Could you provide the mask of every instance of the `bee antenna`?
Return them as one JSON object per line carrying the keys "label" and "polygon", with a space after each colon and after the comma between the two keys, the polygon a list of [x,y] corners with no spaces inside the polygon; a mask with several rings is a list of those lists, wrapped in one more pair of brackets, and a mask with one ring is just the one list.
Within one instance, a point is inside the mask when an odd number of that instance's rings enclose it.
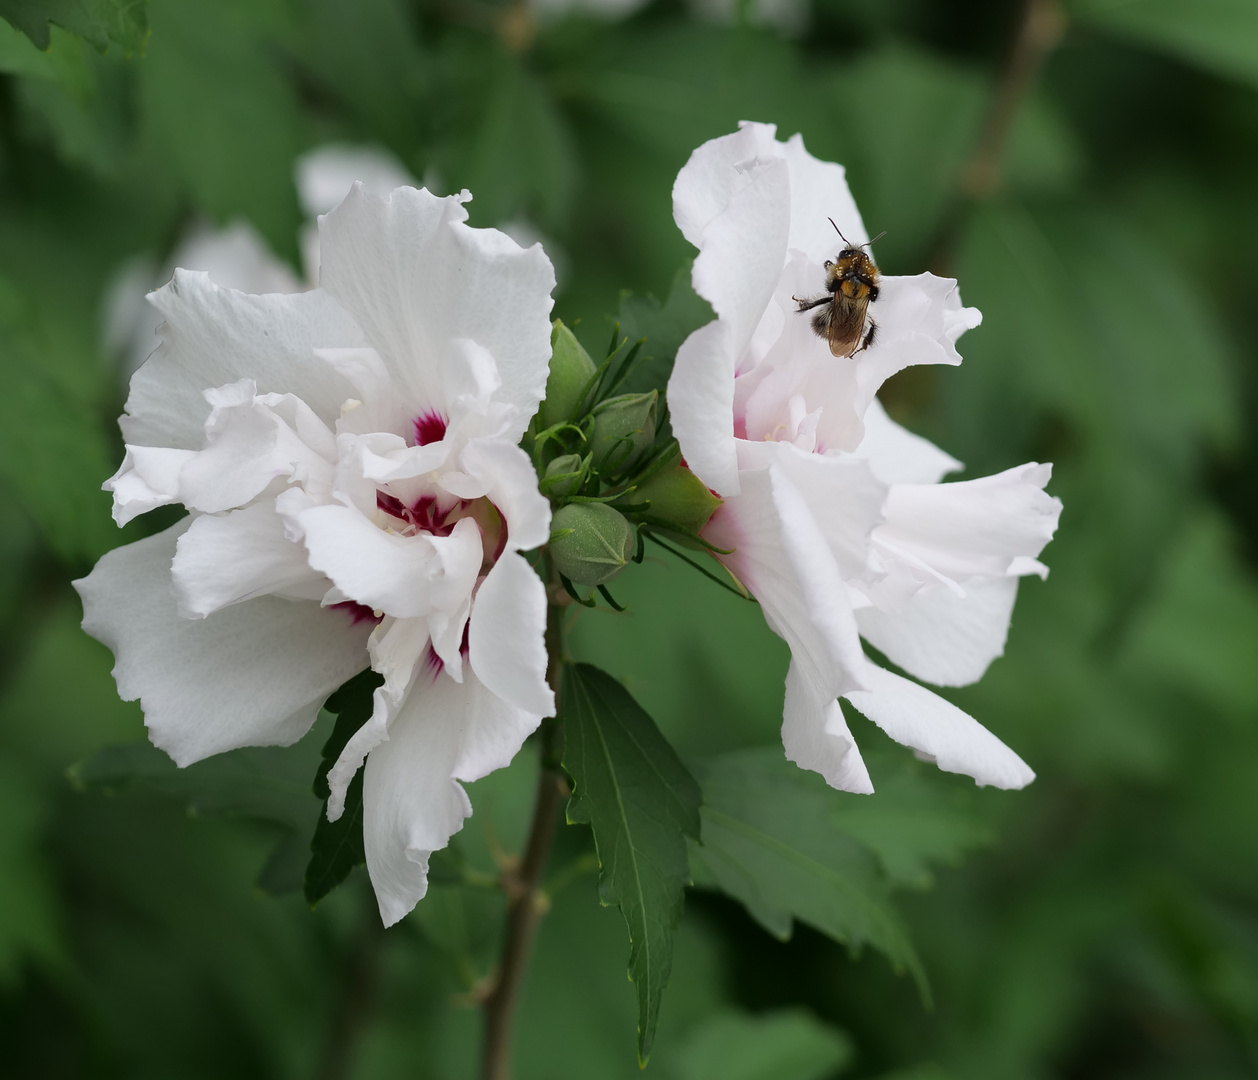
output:
{"label": "bee antenna", "polygon": [[884,230],[879,234],[869,241],[866,242],[865,247],[869,246],[876,242],[886,235],[888,231]]}
{"label": "bee antenna", "polygon": [[845,244],[851,244],[849,242],[838,227],[833,218],[828,218],[833,227]]}

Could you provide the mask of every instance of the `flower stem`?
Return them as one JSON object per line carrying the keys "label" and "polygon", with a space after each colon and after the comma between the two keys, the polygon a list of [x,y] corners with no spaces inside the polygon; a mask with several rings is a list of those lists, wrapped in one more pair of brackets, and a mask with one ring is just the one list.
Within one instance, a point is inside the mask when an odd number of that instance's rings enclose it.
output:
{"label": "flower stem", "polygon": [[[539,732],[541,747],[540,773],[531,827],[520,868],[503,878],[507,896],[506,933],[496,981],[483,1003],[484,1028],[482,1080],[509,1080],[511,1069],[511,1035],[514,1013],[532,942],[545,904],[539,888],[567,785],[560,764],[562,740],[558,718],[543,719]],[[558,697],[563,658],[563,621],[566,607],[552,601],[548,607],[546,641],[548,656],[548,681]]]}

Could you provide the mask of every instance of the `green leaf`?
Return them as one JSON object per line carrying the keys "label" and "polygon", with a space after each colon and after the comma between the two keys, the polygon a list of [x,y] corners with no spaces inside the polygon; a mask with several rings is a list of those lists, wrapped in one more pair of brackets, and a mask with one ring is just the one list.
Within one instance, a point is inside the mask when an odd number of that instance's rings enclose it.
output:
{"label": "green leaf", "polygon": [[359,770],[348,787],[343,814],[334,822],[327,819],[327,801],[330,795],[328,774],[350,738],[372,715],[373,693],[383,680],[376,672],[366,670],[348,681],[327,699],[325,709],[336,716],[333,730],[322,750],[322,757],[314,783],[314,794],[324,801],[310,845],[310,858],[304,876],[304,893],[307,901],[313,906],[345,879],[355,867],[365,863],[362,814],[363,802],[363,768]]}
{"label": "green leaf", "polygon": [[308,779],[317,762],[317,738],[308,737],[293,746],[245,748],[217,755],[180,770],[166,754],[146,741],[108,746],[70,768],[68,776],[78,789],[117,794],[125,792],[155,794],[181,802],[192,816],[246,818],[276,823],[285,832],[260,873],[259,885],[275,895],[296,891],[301,885],[300,862],[294,870],[294,852],[302,851],[315,827],[318,802],[311,798]]}
{"label": "green leaf", "polygon": [[0,379],[7,390],[0,405],[0,480],[42,528],[51,547],[68,562],[97,557],[116,544],[118,538],[109,517],[109,498],[99,487],[112,472],[111,453],[100,422],[88,402],[76,397],[53,377],[61,343],[43,327],[32,306],[0,277]]}
{"label": "green leaf", "polygon": [[576,784],[567,811],[568,822],[589,824],[593,830],[600,866],[599,895],[603,906],[618,905],[629,928],[631,944],[629,976],[636,986],[638,999],[638,1054],[642,1064],[649,1058],[659,1012],[661,994],[668,981],[672,959],[672,935],[682,912],[684,888],[688,880],[685,838],[699,839],[701,791],[649,717],[614,678],[589,664],[578,664],[565,667],[560,712],[565,738],[563,764]]}
{"label": "green leaf", "polygon": [[256,0],[248,12],[228,3],[179,3],[161,0],[151,8],[155,34],[144,63],[137,66],[142,136],[160,158],[163,168],[176,175],[193,206],[221,221],[244,215],[266,238],[275,251],[295,255],[295,236],[300,217],[292,176],[293,160],[307,144],[306,126],[293,85],[277,62],[274,39],[283,20],[278,4]]}
{"label": "green leaf", "polygon": [[876,796],[872,798],[834,794],[831,821],[874,854],[892,885],[926,889],[934,882],[930,864],[957,865],[967,851],[990,843],[995,837],[974,806],[974,789],[940,774],[937,769],[904,754],[899,746],[881,748],[862,743],[862,754],[876,781]]}
{"label": "green leaf", "polygon": [[481,56],[477,60],[487,77],[480,115],[472,121],[477,127],[464,158],[453,170],[457,181],[464,182],[477,196],[470,210],[478,223],[503,222],[525,215],[551,230],[566,222],[573,206],[577,180],[576,152],[565,116],[561,113],[547,87],[512,56]]}
{"label": "green leaf", "polygon": [[850,1063],[854,1055],[852,1043],[842,1032],[818,1020],[803,1009],[788,1009],[752,1016],[731,1011],[717,1014],[693,1032],[672,1063],[679,1080],[827,1080]]}
{"label": "green leaf", "polygon": [[55,24],[87,40],[103,52],[111,41],[128,54],[143,51],[148,35],[147,0],[0,0],[0,16],[25,33],[41,49],[48,49],[51,39],[49,23]]}
{"label": "green leaf", "polygon": [[702,845],[690,845],[690,863],[695,885],[718,888],[743,903],[753,917],[775,936],[787,940],[797,918],[856,950],[866,942],[882,950],[898,970],[907,967],[927,996],[925,974],[889,897],[889,887],[872,854],[836,822],[835,813],[845,796],[828,788],[818,775],[796,768],[776,748],[742,751],[695,763],[695,771],[704,792]]}
{"label": "green leaf", "polygon": [[1224,76],[1258,85],[1258,6],[1250,0],[1145,0],[1074,0],[1070,5],[1071,15],[1079,22],[1138,41]]}
{"label": "green leaf", "polygon": [[61,934],[62,907],[42,840],[47,827],[48,799],[20,762],[0,760],[0,984],[8,993],[21,986],[24,963],[33,956],[54,967],[64,962],[66,949]]}
{"label": "green leaf", "polygon": [[662,303],[652,295],[638,296],[625,292],[621,296],[618,320],[622,337],[634,341],[645,338],[645,343],[634,368],[620,388],[625,392],[645,393],[654,388],[662,393],[666,390],[677,350],[688,335],[715,317],[710,305],[695,292],[691,283],[691,267],[689,263],[676,271],[666,302]]}

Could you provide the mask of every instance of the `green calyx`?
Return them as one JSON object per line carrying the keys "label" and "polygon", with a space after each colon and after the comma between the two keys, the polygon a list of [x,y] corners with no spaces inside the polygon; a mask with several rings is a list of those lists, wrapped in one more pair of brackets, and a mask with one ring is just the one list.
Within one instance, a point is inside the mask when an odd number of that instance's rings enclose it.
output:
{"label": "green calyx", "polygon": [[565,454],[552,460],[547,466],[539,486],[543,493],[552,499],[560,499],[576,494],[587,477],[590,461],[589,455],[584,458],[576,454]]}
{"label": "green calyx", "polygon": [[541,404],[539,431],[576,419],[584,397],[596,372],[596,365],[569,328],[559,320],[554,321],[551,338],[552,352],[544,400]]}
{"label": "green calyx", "polygon": [[645,521],[686,534],[698,534],[723,501],[711,492],[677,457],[669,464],[656,470],[636,485],[633,494],[634,503],[647,505],[641,516]]}
{"label": "green calyx", "polygon": [[600,402],[593,411],[593,428],[590,441],[590,450],[595,466],[603,476],[613,477],[627,475],[652,447],[656,435],[658,400],[658,392],[653,390],[647,393],[619,395]]}
{"label": "green calyx", "polygon": [[611,580],[627,565],[635,551],[636,536],[634,527],[620,512],[603,503],[571,503],[560,508],[554,515],[549,550],[556,569],[569,580],[580,585],[597,586]]}

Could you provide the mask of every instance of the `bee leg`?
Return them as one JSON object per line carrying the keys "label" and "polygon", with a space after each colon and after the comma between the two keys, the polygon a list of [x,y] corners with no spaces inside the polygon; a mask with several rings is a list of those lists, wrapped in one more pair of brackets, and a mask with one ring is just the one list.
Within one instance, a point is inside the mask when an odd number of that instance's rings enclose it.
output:
{"label": "bee leg", "polygon": [[868,326],[868,330],[860,347],[856,351],[862,351],[870,347],[874,342],[878,328],[876,322],[872,319],[867,319]]}
{"label": "bee leg", "polygon": [[829,304],[833,302],[833,296],[828,293],[818,298],[814,299],[791,297],[798,304],[797,311],[800,312],[807,311],[825,304]]}

